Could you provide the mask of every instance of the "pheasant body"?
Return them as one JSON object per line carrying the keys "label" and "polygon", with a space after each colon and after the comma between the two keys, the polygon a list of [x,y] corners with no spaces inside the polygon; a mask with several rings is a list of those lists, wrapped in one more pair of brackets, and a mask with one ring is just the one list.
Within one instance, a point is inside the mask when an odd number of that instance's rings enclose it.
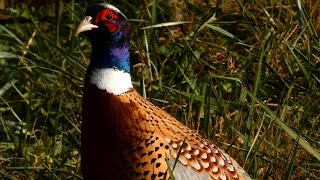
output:
{"label": "pheasant body", "polygon": [[81,162],[84,179],[170,179],[169,168],[173,173],[176,180],[234,179],[250,179],[246,172],[230,157],[222,150],[182,124],[166,112],[143,98],[132,88],[130,77],[129,55],[128,24],[126,17],[115,7],[107,4],[98,4],[88,7],[86,15],[91,17],[86,19],[84,25],[80,25],[81,32],[86,31],[93,48],[90,62],[85,79],[83,98],[83,119],[81,131]]}

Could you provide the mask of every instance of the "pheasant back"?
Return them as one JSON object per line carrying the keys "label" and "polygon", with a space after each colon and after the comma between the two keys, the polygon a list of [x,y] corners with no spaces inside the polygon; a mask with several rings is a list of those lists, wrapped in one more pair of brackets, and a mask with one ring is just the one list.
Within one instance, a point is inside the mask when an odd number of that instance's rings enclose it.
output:
{"label": "pheasant back", "polygon": [[133,89],[126,93],[118,96],[113,95],[97,88],[93,85],[87,84],[85,89],[84,96],[83,108],[88,110],[83,114],[82,137],[82,165],[84,169],[84,173],[90,173],[84,176],[93,177],[99,174],[98,179],[169,179],[170,175],[168,171],[172,171],[175,179],[243,179],[246,175],[236,162],[223,151],[219,148],[190,129],[182,124],[163,110],[144,99]]}

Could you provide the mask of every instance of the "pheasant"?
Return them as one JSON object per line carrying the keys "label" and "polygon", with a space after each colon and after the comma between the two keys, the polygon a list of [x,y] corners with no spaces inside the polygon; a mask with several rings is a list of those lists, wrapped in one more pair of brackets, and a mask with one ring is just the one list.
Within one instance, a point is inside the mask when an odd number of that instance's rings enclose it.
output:
{"label": "pheasant", "polygon": [[129,34],[129,23],[125,15],[117,8],[109,4],[101,3],[87,7],[84,20],[79,24],[76,34],[83,33],[88,37],[92,45],[91,59],[85,77],[83,94],[81,138],[81,162],[83,178],[93,180],[112,179],[143,179],[147,180],[156,179],[170,179],[172,174],[176,180],[237,179],[251,179],[247,173],[225,152],[184,125],[163,110],[148,101],[138,94],[132,85],[130,73]]}

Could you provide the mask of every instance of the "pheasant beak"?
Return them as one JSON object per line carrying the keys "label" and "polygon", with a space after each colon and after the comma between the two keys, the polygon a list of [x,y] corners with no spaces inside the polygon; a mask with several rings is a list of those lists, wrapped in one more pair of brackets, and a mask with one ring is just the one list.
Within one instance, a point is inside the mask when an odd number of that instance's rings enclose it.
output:
{"label": "pheasant beak", "polygon": [[78,36],[81,32],[88,31],[92,30],[94,28],[98,28],[98,26],[91,23],[92,17],[90,16],[86,16],[84,19],[79,25],[76,31],[75,35]]}

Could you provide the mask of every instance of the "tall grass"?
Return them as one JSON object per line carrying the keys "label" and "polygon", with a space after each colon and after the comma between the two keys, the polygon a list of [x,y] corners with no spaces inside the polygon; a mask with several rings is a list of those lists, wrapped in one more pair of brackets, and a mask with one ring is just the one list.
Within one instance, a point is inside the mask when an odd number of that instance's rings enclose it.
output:
{"label": "tall grass", "polygon": [[[131,50],[132,76],[135,86],[146,98],[172,114],[185,124],[223,148],[243,166],[254,179],[316,179],[320,177],[320,124],[319,79],[320,43],[319,39],[320,27],[320,4],[317,0],[295,1],[237,1],[227,0],[225,1],[159,1],[111,2],[126,14],[131,23]],[[90,52],[90,45],[85,37],[74,37],[74,30],[83,17],[85,7],[94,1],[85,2],[70,0],[67,4],[60,1],[38,5],[35,0],[30,6],[22,3],[12,4],[6,0],[8,6],[1,14],[9,15],[9,19],[0,19],[0,179],[81,179],[79,160],[82,83]]]}

